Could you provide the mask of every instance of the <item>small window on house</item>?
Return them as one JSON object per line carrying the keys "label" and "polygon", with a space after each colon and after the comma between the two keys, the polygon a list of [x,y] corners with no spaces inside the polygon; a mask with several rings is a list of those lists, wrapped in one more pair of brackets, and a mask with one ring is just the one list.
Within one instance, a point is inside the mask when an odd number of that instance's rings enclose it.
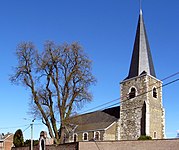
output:
{"label": "small window on house", "polygon": [[153,88],[153,97],[156,98],[157,98],[157,92],[156,88]]}
{"label": "small window on house", "polygon": [[74,142],[78,141],[77,140],[77,134],[74,134]]}
{"label": "small window on house", "polygon": [[154,132],[154,139],[158,138],[157,137],[157,132]]}
{"label": "small window on house", "polygon": [[135,97],[136,95],[136,89],[135,88],[131,88],[131,90],[129,94],[129,99],[131,99]]}
{"label": "small window on house", "polygon": [[88,140],[88,133],[83,133],[83,140],[86,141]]}
{"label": "small window on house", "polygon": [[98,131],[96,132],[94,132],[94,139],[97,141],[101,140],[100,139],[100,132]]}

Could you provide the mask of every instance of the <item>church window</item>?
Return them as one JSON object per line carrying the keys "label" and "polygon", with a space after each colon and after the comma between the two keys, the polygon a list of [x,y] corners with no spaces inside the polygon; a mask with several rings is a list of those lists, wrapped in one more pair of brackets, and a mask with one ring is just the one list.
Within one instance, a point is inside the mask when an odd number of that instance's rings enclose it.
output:
{"label": "church window", "polygon": [[94,137],[95,141],[101,140],[100,139],[100,132],[98,131],[96,132],[94,132]]}
{"label": "church window", "polygon": [[129,99],[131,99],[135,97],[136,97],[136,89],[133,87],[132,87],[129,94]]}
{"label": "church window", "polygon": [[157,132],[154,132],[154,139],[158,138],[157,137]]}
{"label": "church window", "polygon": [[88,140],[88,133],[86,132],[84,133],[83,134],[83,140],[86,141]]}
{"label": "church window", "polygon": [[78,141],[77,140],[77,136],[79,135],[75,134],[74,135],[74,142]]}
{"label": "church window", "polygon": [[156,98],[157,98],[157,92],[156,88],[153,88],[153,97]]}

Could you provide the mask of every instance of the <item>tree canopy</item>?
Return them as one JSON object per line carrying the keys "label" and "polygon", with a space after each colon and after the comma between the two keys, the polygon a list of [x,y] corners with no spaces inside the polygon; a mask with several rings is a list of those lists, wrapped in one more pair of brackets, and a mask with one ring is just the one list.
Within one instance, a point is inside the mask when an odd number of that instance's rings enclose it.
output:
{"label": "tree canopy", "polygon": [[20,129],[18,129],[15,133],[13,139],[13,143],[15,147],[20,147],[24,146],[24,142],[22,130]]}
{"label": "tree canopy", "polygon": [[[10,79],[13,84],[20,84],[24,86],[31,91],[32,102],[31,105],[31,113],[37,117],[41,118],[43,123],[47,126],[50,136],[54,139],[56,143],[62,143],[63,139],[64,131],[65,127],[68,123],[69,118],[77,109],[82,107],[84,103],[92,100],[92,96],[89,91],[89,87],[96,82],[95,78],[92,73],[92,63],[88,56],[84,52],[82,47],[78,43],[66,44],[58,45],[51,41],[47,41],[44,45],[44,50],[40,51],[37,50],[32,42],[26,42],[20,43],[17,47],[16,54],[18,62],[17,66],[14,66],[14,71]],[[60,130],[60,134],[58,133]]]}

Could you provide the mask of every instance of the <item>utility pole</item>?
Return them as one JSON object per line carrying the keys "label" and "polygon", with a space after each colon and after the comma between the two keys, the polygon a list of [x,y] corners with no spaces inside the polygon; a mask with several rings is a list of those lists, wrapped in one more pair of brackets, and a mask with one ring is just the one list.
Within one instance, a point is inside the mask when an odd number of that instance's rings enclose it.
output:
{"label": "utility pole", "polygon": [[35,120],[36,119],[33,119],[31,125],[30,123],[31,129],[31,150],[33,150],[33,124]]}

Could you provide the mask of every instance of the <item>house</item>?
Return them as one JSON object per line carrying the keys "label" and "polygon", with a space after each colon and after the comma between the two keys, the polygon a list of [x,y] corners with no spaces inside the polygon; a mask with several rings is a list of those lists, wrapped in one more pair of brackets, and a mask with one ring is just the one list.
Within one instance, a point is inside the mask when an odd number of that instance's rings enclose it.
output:
{"label": "house", "polygon": [[165,134],[165,115],[163,106],[162,101],[162,83],[156,76],[153,62],[149,44],[145,27],[142,10],[140,9],[139,17],[138,22],[134,44],[132,57],[128,75],[120,84],[120,106],[93,112],[76,116],[70,118],[68,125],[66,128],[65,139],[66,142],[84,141],[90,141],[94,140],[96,141],[119,140],[134,140],[138,139],[141,135],[145,135],[150,136],[154,139],[163,139]]}
{"label": "house", "polygon": [[13,145],[13,134],[12,133],[8,133],[4,135],[3,133],[1,134],[0,135],[0,150],[11,150],[11,148]]}

